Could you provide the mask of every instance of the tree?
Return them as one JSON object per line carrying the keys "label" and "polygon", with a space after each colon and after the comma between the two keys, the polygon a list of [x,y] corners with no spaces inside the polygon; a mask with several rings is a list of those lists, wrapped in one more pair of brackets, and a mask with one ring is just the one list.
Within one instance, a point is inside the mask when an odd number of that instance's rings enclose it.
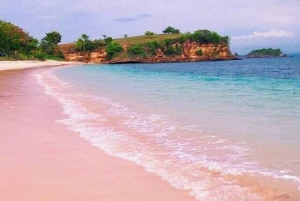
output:
{"label": "tree", "polygon": [[209,39],[209,41],[215,44],[220,44],[221,40],[221,36],[219,35],[215,32],[211,32]]}
{"label": "tree", "polygon": [[23,49],[28,43],[30,37],[29,34],[19,27],[14,25],[14,24],[0,20],[0,49],[1,55],[16,56],[17,53],[22,51],[22,47]]}
{"label": "tree", "polygon": [[164,31],[163,29],[163,33],[168,34],[172,33],[173,34],[179,34],[180,32],[180,30],[178,29],[173,28],[175,27],[168,26]]}
{"label": "tree", "polygon": [[51,31],[53,32],[46,33],[46,35],[42,40],[46,41],[50,46],[57,46],[58,44],[59,43],[60,43],[62,38],[61,34],[55,31]]}
{"label": "tree", "polygon": [[84,34],[82,34],[81,37],[82,38],[80,38],[76,41],[75,48],[78,51],[91,51],[93,49],[93,45],[91,40],[90,40],[88,35]]}
{"label": "tree", "polygon": [[26,54],[28,59],[29,59],[30,55],[31,53],[32,55],[33,51],[36,51],[38,47],[39,41],[36,39],[32,37],[29,37],[26,45],[24,45],[22,49],[25,54]]}
{"label": "tree", "polygon": [[125,39],[126,38],[128,37],[128,34],[125,34],[123,35]]}
{"label": "tree", "polygon": [[81,38],[77,39],[77,41],[75,43],[75,47],[76,51],[83,51],[84,49],[84,40]]}
{"label": "tree", "polygon": [[58,53],[59,52],[57,47],[58,43],[60,43],[62,38],[61,34],[55,31],[51,31],[53,32],[46,33],[46,35],[41,41],[41,42],[40,46],[43,51],[44,52],[50,55],[54,55]]}
{"label": "tree", "polygon": [[150,31],[146,31],[145,34],[147,36],[155,35],[155,33]]}

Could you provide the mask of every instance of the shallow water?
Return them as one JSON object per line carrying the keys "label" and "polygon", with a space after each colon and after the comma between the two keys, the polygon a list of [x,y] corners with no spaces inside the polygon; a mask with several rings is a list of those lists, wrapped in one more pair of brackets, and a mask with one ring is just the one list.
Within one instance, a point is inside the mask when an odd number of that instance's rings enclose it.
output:
{"label": "shallow water", "polygon": [[109,154],[133,161],[142,166],[147,170],[156,173],[176,188],[189,190],[195,198],[202,201],[225,200],[300,200],[300,76],[300,57],[296,56],[291,58],[265,59],[246,59],[239,61],[191,63],[111,65],[90,65],[52,70],[36,75],[38,82],[45,87],[46,93],[55,97],[60,101],[70,118],[58,121],[68,125],[70,129],[79,132],[81,136]]}

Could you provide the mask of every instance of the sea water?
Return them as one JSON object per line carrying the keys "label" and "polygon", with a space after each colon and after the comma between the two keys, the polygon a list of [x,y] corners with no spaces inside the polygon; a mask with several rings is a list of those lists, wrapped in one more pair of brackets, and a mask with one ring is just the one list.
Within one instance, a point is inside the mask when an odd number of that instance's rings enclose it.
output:
{"label": "sea water", "polygon": [[149,171],[155,173],[176,188],[187,190],[199,201],[219,201],[300,200],[300,56],[282,58],[246,59],[238,61],[144,64],[104,65],[86,65],[50,70],[36,75],[37,81],[45,87],[45,92],[54,97],[61,103],[68,118],[59,120],[88,141],[111,155],[132,161]]}

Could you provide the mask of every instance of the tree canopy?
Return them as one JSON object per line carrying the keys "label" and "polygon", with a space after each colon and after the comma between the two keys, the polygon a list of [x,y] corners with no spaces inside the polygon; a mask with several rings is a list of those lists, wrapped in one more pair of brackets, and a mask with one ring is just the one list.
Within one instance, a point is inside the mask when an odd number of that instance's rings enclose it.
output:
{"label": "tree canopy", "polygon": [[183,35],[183,40],[188,39],[192,41],[198,42],[201,43],[208,43],[219,44],[223,43],[228,45],[230,41],[230,38],[227,36],[220,36],[218,33],[204,29],[202,30],[198,30],[191,34],[190,33]]}
{"label": "tree canopy", "polygon": [[36,40],[32,37],[26,32],[21,28],[11,23],[0,20],[0,49],[1,55],[5,55],[12,56],[19,52],[24,52],[28,53],[38,47],[37,46]]}
{"label": "tree canopy", "polygon": [[51,31],[53,32],[46,33],[46,35],[42,40],[48,43],[49,45],[54,46],[58,45],[58,43],[60,43],[62,38],[61,34],[55,31]]}
{"label": "tree canopy", "polygon": [[92,41],[88,35],[84,34],[83,35],[82,33],[81,38],[78,39],[75,44],[75,50],[78,51],[88,52],[93,50],[99,48],[99,47],[104,45],[103,42],[103,41],[98,40],[94,40]]}
{"label": "tree canopy", "polygon": [[164,31],[163,29],[163,33],[168,34],[179,34],[180,32],[180,30],[178,29],[173,28],[175,27],[168,26]]}
{"label": "tree canopy", "polygon": [[53,32],[46,33],[46,35],[41,41],[40,47],[43,52],[48,55],[56,57],[56,56],[60,57],[64,57],[63,56],[61,52],[58,48],[58,43],[60,43],[62,38],[61,34],[60,33],[56,31],[51,31]]}

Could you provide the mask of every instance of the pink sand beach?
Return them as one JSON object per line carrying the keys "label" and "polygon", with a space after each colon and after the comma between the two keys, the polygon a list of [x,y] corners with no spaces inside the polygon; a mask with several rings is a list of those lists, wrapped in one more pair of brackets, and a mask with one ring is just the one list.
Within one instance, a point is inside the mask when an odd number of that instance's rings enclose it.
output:
{"label": "pink sand beach", "polygon": [[[42,87],[35,82],[34,73],[47,70],[54,67],[42,67],[19,70],[0,71],[0,178],[0,200],[7,201],[100,201],[136,201],[164,201],[195,200],[185,191],[176,189],[155,174],[146,172],[143,168],[129,161],[109,156],[80,137],[78,133],[68,130],[66,126],[55,121],[64,118],[60,104],[53,98],[45,94]],[[22,65],[17,63],[10,63],[10,68],[21,69]],[[1,63],[2,70],[7,70],[7,64]],[[27,64],[22,67],[40,66]],[[50,65],[62,65],[53,63]]]}

